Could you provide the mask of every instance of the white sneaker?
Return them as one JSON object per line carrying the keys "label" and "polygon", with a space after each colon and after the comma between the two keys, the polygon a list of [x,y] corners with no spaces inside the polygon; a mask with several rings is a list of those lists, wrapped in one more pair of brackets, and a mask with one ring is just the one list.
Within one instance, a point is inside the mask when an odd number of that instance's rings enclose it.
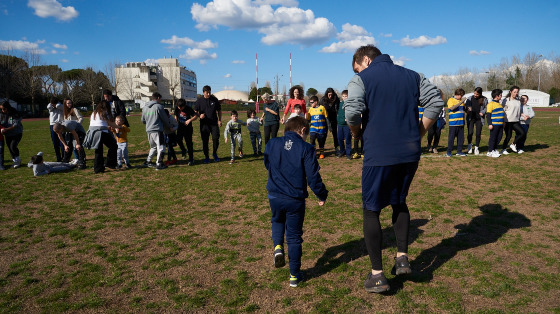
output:
{"label": "white sneaker", "polygon": [[494,150],[491,155],[491,157],[496,158],[500,157],[501,156],[500,153],[499,154],[497,150]]}
{"label": "white sneaker", "polygon": [[476,145],[474,151],[475,156],[476,155],[479,155],[480,154],[479,149]]}
{"label": "white sneaker", "polygon": [[78,163],[78,159],[72,159],[74,160],[70,161],[71,166],[72,165],[76,165]]}
{"label": "white sneaker", "polygon": [[493,152],[490,152],[490,151],[486,153],[487,158],[488,157],[492,157],[491,156]]}
{"label": "white sneaker", "polygon": [[466,153],[471,154],[472,154],[472,144],[468,144],[468,152]]}
{"label": "white sneaker", "polygon": [[510,146],[510,148],[511,148],[513,152],[517,152],[517,150],[516,145],[512,143]]}
{"label": "white sneaker", "polygon": [[519,154],[521,154],[525,152],[521,149],[516,152]]}
{"label": "white sneaker", "polygon": [[506,155],[510,154],[507,152],[507,149],[505,149],[501,151],[501,154]]}

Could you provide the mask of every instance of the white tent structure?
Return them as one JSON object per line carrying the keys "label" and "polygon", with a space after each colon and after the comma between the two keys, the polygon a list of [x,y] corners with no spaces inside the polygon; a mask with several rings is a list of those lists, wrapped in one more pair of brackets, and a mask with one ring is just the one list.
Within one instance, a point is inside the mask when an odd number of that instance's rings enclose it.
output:
{"label": "white tent structure", "polygon": [[[527,89],[521,89],[519,92],[519,96],[523,95],[527,95],[529,98],[528,104],[534,107],[548,107],[550,102],[550,95],[546,93],[539,91]],[[482,95],[490,100],[492,99],[491,95],[491,91],[484,91]],[[508,90],[504,90],[502,95],[502,99],[505,98],[509,91]],[[468,98],[473,95],[473,93],[469,93],[464,96]]]}

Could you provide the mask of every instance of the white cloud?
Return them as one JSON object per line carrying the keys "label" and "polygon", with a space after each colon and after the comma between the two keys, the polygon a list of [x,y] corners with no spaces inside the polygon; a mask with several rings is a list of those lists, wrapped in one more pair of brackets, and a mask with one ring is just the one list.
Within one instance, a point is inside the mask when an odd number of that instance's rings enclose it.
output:
{"label": "white cloud", "polygon": [[245,64],[245,61],[243,60],[233,60],[232,63],[235,64]]}
{"label": "white cloud", "polygon": [[229,74],[224,75],[224,78],[230,78],[231,76],[231,74],[227,73]]}
{"label": "white cloud", "polygon": [[478,51],[474,50],[472,50],[468,52],[470,53],[468,54],[477,56],[480,55],[486,55],[490,54],[490,52],[482,50]]}
{"label": "white cloud", "polygon": [[59,44],[55,43],[53,45],[54,48],[61,49],[66,49],[68,48],[67,45],[63,44]]}
{"label": "white cloud", "polygon": [[381,33],[380,34],[381,37],[386,37],[387,38],[392,37],[392,33],[387,34]]}
{"label": "white cloud", "polygon": [[212,59],[217,59],[217,54],[215,53],[210,53],[206,50],[197,48],[188,48],[185,50],[185,54],[181,55],[180,54],[180,58],[183,58],[188,60],[199,59],[201,64],[205,64],[207,60]]}
{"label": "white cloud", "polygon": [[426,36],[422,35],[417,38],[413,38],[411,39],[408,34],[406,37],[401,39],[402,40],[394,40],[394,42],[400,43],[401,46],[406,46],[416,48],[421,48],[432,45],[437,45],[447,43],[447,39],[445,37],[439,36],[433,38]]}
{"label": "white cloud", "polygon": [[61,59],[61,62],[66,63],[70,62],[69,61],[68,59]]}
{"label": "white cloud", "polygon": [[337,38],[339,41],[321,49],[320,52],[329,53],[335,53],[354,52],[358,48],[362,46],[370,44],[375,45],[377,44],[374,37],[362,27],[357,25],[352,25],[347,23],[342,26],[342,32],[337,34]]}
{"label": "white cloud", "polygon": [[50,51],[51,54],[57,54],[58,52],[58,51],[53,49],[53,50]]}
{"label": "white cloud", "polygon": [[393,63],[400,66],[404,66],[406,61],[410,61],[411,60],[405,57],[403,57],[395,58],[395,57],[391,55],[390,58],[392,59]]}
{"label": "white cloud", "polygon": [[28,50],[33,51],[39,54],[47,54],[46,50],[39,47],[39,44],[41,44],[45,42],[44,40],[39,40],[33,43],[33,42],[18,40],[12,40],[6,41],[0,40],[0,50]]}
{"label": "white cloud", "polygon": [[223,87],[223,90],[234,90],[234,86],[233,85],[229,86],[228,87],[227,85]]}
{"label": "white cloud", "polygon": [[206,40],[201,42],[197,42],[187,37],[178,37],[174,35],[169,39],[162,39],[161,42],[163,43],[170,44],[170,47],[175,48],[179,48],[183,46],[185,46],[193,48],[206,49],[217,48],[218,44],[213,42],[209,40]]}
{"label": "white cloud", "polygon": [[[304,10],[297,7],[298,2],[290,0],[259,0],[255,1],[245,0],[214,0],[203,6],[195,2],[191,8],[192,17],[197,23],[196,28],[202,31],[206,31],[219,26],[224,26],[234,29],[256,30],[264,35],[261,40],[266,45],[276,45],[286,43],[309,45],[326,41],[334,35],[336,31],[333,24],[327,19],[322,17],[316,18],[311,10]],[[271,5],[282,5],[274,10]]]}
{"label": "white cloud", "polygon": [[61,3],[56,0],[29,0],[27,5],[35,10],[34,14],[40,17],[44,18],[53,17],[60,21],[67,21],[71,20],[79,15],[78,11],[72,6],[63,7]]}

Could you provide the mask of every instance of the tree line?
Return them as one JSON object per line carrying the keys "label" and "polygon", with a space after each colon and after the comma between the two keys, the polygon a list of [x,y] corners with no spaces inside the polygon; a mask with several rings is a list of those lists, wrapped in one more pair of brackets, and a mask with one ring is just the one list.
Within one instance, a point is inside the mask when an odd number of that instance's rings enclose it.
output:
{"label": "tree line", "polygon": [[[71,98],[76,107],[85,107],[89,109],[92,105],[101,100],[103,89],[113,89],[113,84],[105,73],[95,70],[90,66],[64,71],[57,65],[46,65],[41,62],[40,54],[34,51],[25,51],[21,57],[15,56],[5,50],[0,56],[0,97],[13,100],[20,104],[20,108],[25,115],[37,117],[48,115],[46,107],[51,97],[58,97],[62,102],[62,98]],[[110,72],[114,72],[111,67]]]}

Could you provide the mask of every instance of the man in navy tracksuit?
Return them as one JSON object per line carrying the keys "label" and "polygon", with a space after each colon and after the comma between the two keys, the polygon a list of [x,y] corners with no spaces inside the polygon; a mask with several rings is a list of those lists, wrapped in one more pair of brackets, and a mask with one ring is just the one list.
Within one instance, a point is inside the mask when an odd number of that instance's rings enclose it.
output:
{"label": "man in navy tracksuit", "polygon": [[[364,285],[366,291],[379,293],[389,290],[389,285],[383,273],[381,250],[382,236],[379,218],[380,211],[390,204],[393,210],[392,220],[396,236],[397,248],[395,271],[397,275],[411,273],[411,268],[408,259],[408,236],[410,216],[406,201],[409,188],[418,166],[421,152],[420,139],[437,119],[443,105],[439,90],[420,74],[394,64],[389,55],[383,54],[376,47],[369,45],[358,48],[353,58],[353,70],[357,73],[348,84],[348,97],[344,104],[346,119],[354,138],[360,138],[363,132],[364,145],[364,155],[362,175],[363,220],[364,237],[372,268]],[[418,122],[419,112],[418,107],[424,108],[420,123]],[[362,125],[362,117],[367,119],[367,124]]]}
{"label": "man in navy tracksuit", "polygon": [[315,148],[305,140],[309,134],[309,123],[305,118],[295,117],[286,122],[284,137],[272,138],[266,145],[264,155],[264,163],[269,173],[267,187],[272,214],[272,238],[274,246],[274,267],[281,267],[285,265],[283,245],[285,232],[289,255],[290,279],[290,286],[295,287],[304,279],[300,271],[301,264],[303,224],[305,213],[305,200],[308,196],[307,184],[319,200],[319,205],[323,206],[329,194],[319,174],[320,167],[315,157]]}

